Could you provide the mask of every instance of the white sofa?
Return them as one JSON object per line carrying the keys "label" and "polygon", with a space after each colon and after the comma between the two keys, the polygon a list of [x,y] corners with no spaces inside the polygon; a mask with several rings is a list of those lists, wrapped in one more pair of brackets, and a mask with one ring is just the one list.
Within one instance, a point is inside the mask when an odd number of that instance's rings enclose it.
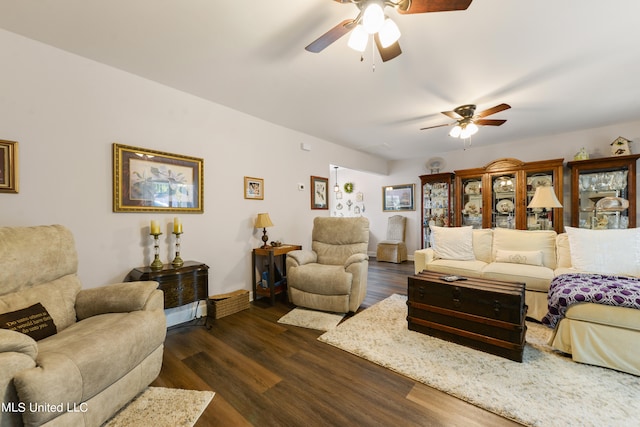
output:
{"label": "white sofa", "polygon": [[[523,282],[526,286],[525,300],[528,307],[527,317],[540,321],[547,313],[547,296],[551,280],[558,275],[570,273],[593,273],[622,274],[636,277],[640,276],[640,229],[618,230],[582,230],[566,227],[572,237],[573,245],[567,233],[558,234],[553,231],[532,231],[501,229],[474,229],[470,231],[464,227],[453,227],[447,230],[434,227],[435,249],[430,248],[417,250],[414,255],[416,273],[424,270],[470,277],[479,277],[505,281]],[[572,355],[574,360],[640,375],[640,359],[635,355],[640,354],[640,310],[589,303],[572,305],[555,329],[550,344],[558,350]],[[471,258],[466,243],[471,232]],[[438,248],[438,240],[444,247]]]}

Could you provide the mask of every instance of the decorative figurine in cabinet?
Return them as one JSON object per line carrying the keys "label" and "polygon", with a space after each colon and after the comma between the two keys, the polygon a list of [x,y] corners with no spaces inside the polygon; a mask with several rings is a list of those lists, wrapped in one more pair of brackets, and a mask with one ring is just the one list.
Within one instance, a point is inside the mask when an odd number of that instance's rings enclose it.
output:
{"label": "decorative figurine in cabinet", "polygon": [[422,248],[426,248],[431,246],[431,232],[430,225],[443,226],[453,226],[453,197],[454,177],[453,173],[437,173],[433,174],[420,176],[421,184],[422,206]]}
{"label": "decorative figurine in cabinet", "polygon": [[631,155],[567,162],[571,172],[571,225],[575,227],[596,229],[627,228],[636,228],[636,163],[640,154]]}
{"label": "decorative figurine in cabinet", "polygon": [[496,160],[481,168],[455,171],[457,192],[455,213],[457,223],[463,226],[470,225],[477,228],[544,229],[555,229],[558,233],[563,230],[562,209],[535,209],[527,208],[538,186],[544,185],[553,187],[558,199],[562,200],[563,159],[559,159],[531,162],[523,162],[517,159],[507,158]]}

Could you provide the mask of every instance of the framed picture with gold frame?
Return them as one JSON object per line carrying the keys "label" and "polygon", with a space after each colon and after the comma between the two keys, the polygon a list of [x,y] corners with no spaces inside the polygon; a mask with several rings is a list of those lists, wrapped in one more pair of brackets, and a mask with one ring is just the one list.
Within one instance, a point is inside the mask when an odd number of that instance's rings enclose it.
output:
{"label": "framed picture with gold frame", "polygon": [[264,198],[264,180],[261,178],[248,177],[246,175],[244,178],[244,199],[263,200]]}
{"label": "framed picture with gold frame", "polygon": [[315,176],[311,176],[310,188],[311,196],[311,210],[328,210],[328,178],[319,177]]}
{"label": "framed picture with gold frame", "polygon": [[203,213],[203,173],[204,163],[203,159],[199,158],[113,143],[113,212],[170,212]]}
{"label": "framed picture with gold frame", "polygon": [[414,196],[415,184],[404,184],[402,185],[395,185],[382,187],[382,195],[383,211],[415,211]]}
{"label": "framed picture with gold frame", "polygon": [[18,193],[18,142],[4,140],[0,140],[0,193]]}

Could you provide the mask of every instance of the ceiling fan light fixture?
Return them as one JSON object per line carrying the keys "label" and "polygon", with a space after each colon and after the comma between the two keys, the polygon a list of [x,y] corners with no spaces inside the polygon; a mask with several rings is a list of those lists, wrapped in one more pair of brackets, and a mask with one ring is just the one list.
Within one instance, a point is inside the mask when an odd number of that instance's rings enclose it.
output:
{"label": "ceiling fan light fixture", "polygon": [[367,5],[363,14],[362,23],[367,33],[372,34],[379,32],[383,25],[385,20],[385,16],[383,10],[383,6],[376,1],[372,1]]}
{"label": "ceiling fan light fixture", "polygon": [[471,122],[466,126],[466,130],[469,136],[475,135],[478,131],[479,129],[477,125],[473,122]]}
{"label": "ceiling fan light fixture", "polygon": [[456,138],[460,137],[460,135],[462,131],[462,129],[460,125],[456,124],[451,130],[449,133],[449,136]]}
{"label": "ceiling fan light fixture", "polygon": [[396,23],[392,19],[387,18],[379,32],[379,36],[380,42],[383,48],[387,48],[394,43],[397,42],[401,35],[401,33]]}
{"label": "ceiling fan light fixture", "polygon": [[348,42],[348,46],[353,49],[360,52],[364,52],[366,48],[368,41],[369,35],[362,25],[357,25],[351,33]]}

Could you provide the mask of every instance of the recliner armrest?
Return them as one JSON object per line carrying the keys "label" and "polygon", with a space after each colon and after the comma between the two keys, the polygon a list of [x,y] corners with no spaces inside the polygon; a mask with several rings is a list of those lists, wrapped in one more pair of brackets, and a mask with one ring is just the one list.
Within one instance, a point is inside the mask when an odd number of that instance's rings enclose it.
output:
{"label": "recliner armrest", "polygon": [[346,259],[344,266],[346,270],[350,265],[368,260],[369,256],[365,254],[359,253],[355,254],[353,254]]}
{"label": "recliner armrest", "polygon": [[103,286],[97,288],[83,289],[78,293],[75,306],[77,318],[80,320],[100,314],[138,311],[146,309],[163,308],[154,306],[158,304],[147,304],[154,294],[159,284],[154,281],[139,281],[137,282],[127,282]]}
{"label": "recliner armrest", "polygon": [[317,263],[317,253],[309,250],[296,250],[287,253],[287,258],[295,262],[294,266],[298,266],[311,263]]}
{"label": "recliner armrest", "polygon": [[30,357],[35,361],[38,353],[38,348],[37,343],[34,339],[27,335],[22,333],[6,329],[0,329],[0,353],[9,352],[24,354]]}

